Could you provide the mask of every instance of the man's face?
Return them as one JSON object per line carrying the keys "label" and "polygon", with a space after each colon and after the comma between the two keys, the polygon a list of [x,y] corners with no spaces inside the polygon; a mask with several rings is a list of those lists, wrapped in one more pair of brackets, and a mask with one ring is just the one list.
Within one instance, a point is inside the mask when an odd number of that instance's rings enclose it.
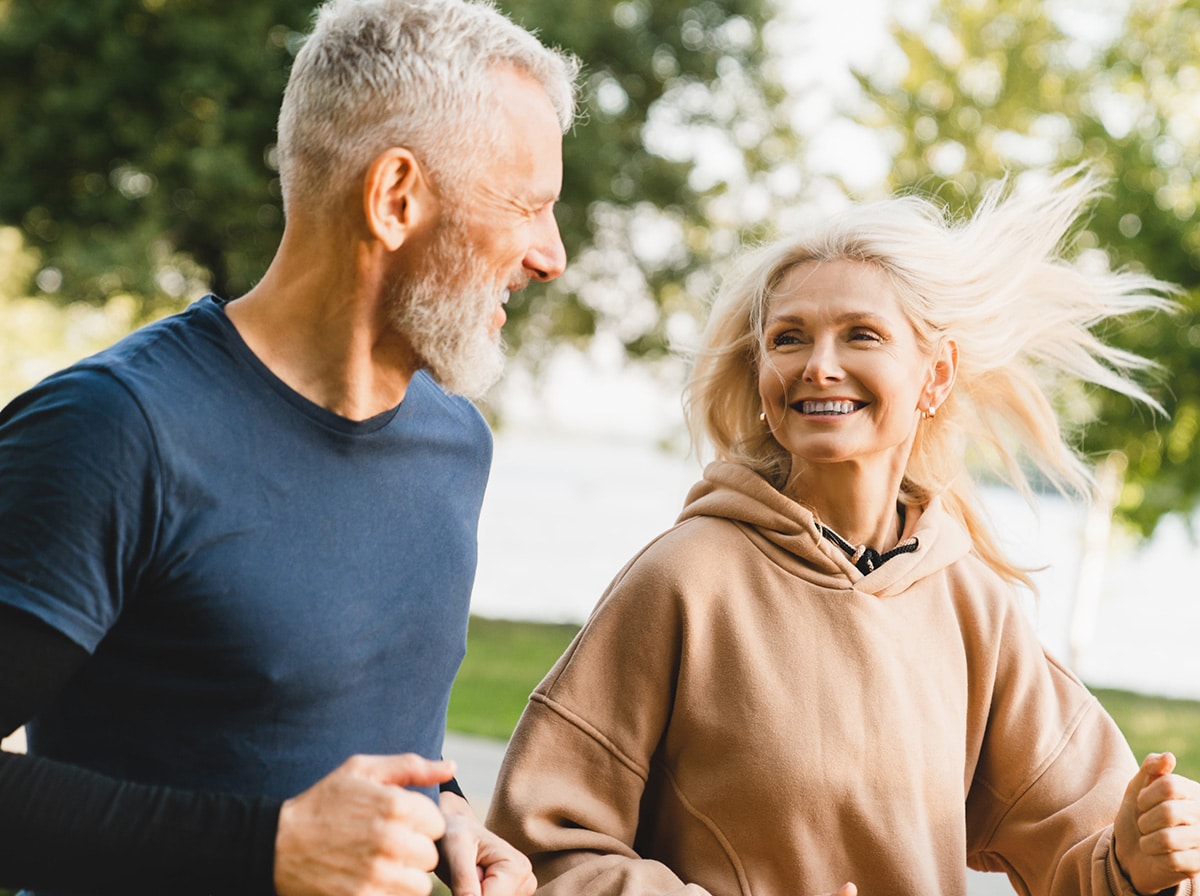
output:
{"label": "man's face", "polygon": [[524,288],[532,278],[545,282],[560,276],[565,265],[565,253],[553,211],[562,181],[561,134],[555,110],[538,82],[511,69],[498,69],[492,82],[499,140],[494,151],[460,184],[442,196],[442,209],[415,276],[396,280],[391,303],[393,321],[407,335],[426,368],[446,389],[475,398],[484,394],[500,375],[504,358],[500,331],[506,319],[504,306],[511,292]]}

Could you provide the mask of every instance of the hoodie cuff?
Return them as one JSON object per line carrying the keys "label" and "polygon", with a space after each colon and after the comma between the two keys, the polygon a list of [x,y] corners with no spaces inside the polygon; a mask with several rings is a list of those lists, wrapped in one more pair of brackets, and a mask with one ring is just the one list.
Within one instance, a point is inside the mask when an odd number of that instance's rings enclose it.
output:
{"label": "hoodie cuff", "polygon": [[1110,825],[1101,842],[1101,846],[1106,846],[1106,875],[1113,893],[1119,896],[1193,896],[1193,881],[1186,881],[1180,885],[1162,890],[1154,894],[1144,894],[1135,888],[1118,859],[1116,853],[1114,836]]}

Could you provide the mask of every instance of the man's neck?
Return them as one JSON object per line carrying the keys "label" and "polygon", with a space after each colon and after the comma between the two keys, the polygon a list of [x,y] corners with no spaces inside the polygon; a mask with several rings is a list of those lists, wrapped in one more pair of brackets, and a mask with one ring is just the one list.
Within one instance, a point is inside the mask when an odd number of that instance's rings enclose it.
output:
{"label": "man's neck", "polygon": [[395,407],[402,401],[418,363],[407,341],[390,326],[381,300],[382,284],[362,273],[375,267],[358,263],[348,270],[330,260],[355,256],[353,252],[339,256],[336,251],[311,251],[286,239],[263,279],[248,294],[226,305],[229,318],[252,352],[283,382],[310,401],[350,420],[364,420]]}

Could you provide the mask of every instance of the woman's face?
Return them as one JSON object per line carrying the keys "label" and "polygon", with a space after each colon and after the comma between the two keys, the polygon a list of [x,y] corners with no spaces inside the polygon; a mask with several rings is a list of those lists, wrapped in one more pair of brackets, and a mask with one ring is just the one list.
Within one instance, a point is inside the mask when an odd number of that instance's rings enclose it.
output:
{"label": "woman's face", "polygon": [[784,277],[765,318],[765,353],[758,376],[759,393],[768,424],[778,442],[803,465],[851,462],[855,464],[883,463],[902,472],[907,463],[920,413],[944,399],[953,378],[953,358],[946,359],[944,347],[931,354],[920,345],[916,332],[902,312],[899,299],[887,276],[874,265],[846,260],[799,265]]}

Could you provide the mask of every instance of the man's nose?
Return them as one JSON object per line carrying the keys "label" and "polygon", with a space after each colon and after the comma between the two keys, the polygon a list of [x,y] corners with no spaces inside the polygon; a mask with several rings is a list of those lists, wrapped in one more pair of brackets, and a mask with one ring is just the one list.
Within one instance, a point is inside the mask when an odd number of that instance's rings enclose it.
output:
{"label": "man's nose", "polygon": [[537,236],[523,260],[523,266],[533,279],[543,282],[554,280],[563,273],[566,263],[566,254],[557,223],[551,210],[546,210],[537,232]]}

